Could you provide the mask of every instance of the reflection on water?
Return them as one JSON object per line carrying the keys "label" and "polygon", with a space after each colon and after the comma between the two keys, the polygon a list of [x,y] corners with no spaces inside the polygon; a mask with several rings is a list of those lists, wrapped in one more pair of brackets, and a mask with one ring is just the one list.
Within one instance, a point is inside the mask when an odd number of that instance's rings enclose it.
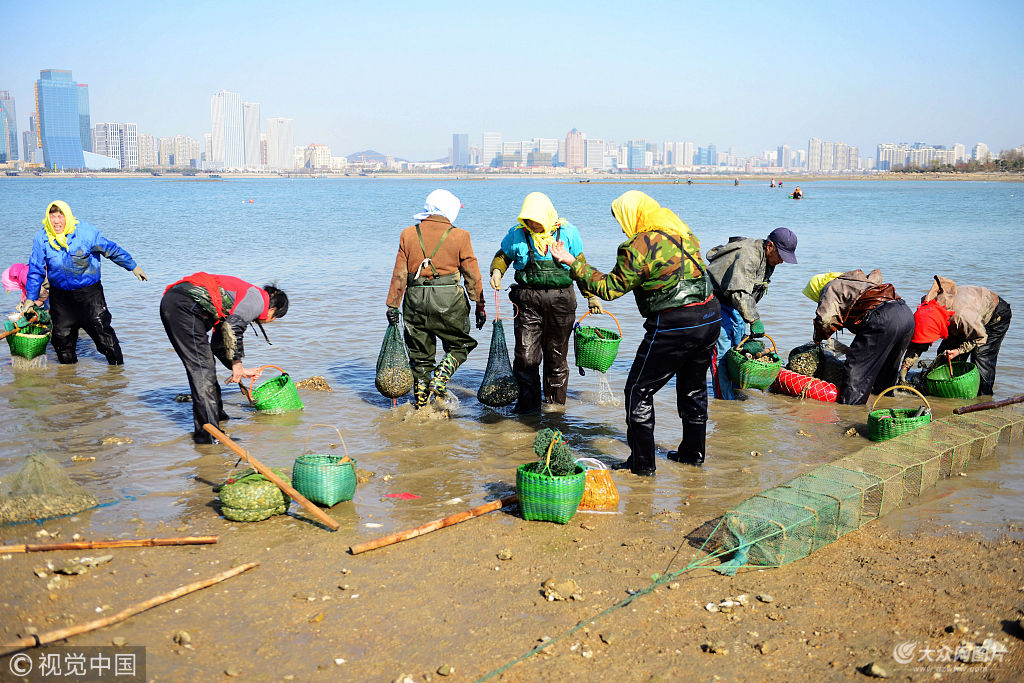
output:
{"label": "reflection on water", "polygon": [[[385,327],[384,303],[399,233],[434,185],[448,187],[464,201],[459,223],[469,230],[484,270],[528,191],[546,191],[562,215],[581,227],[588,259],[600,268],[611,267],[622,235],[607,206],[627,186],[526,179],[476,182],[401,180],[236,180],[206,184],[140,180],[16,179],[0,181],[2,262],[25,261],[44,206],[57,196],[133,254],[153,280],[142,284],[112,263],[104,263],[104,287],[127,362],[123,368],[109,368],[87,339],[79,345],[80,364],[61,368],[54,359],[38,370],[17,370],[7,361],[0,365],[0,476],[14,470],[26,454],[39,450],[55,458],[102,499],[121,502],[80,516],[83,522],[119,530],[136,517],[174,522],[212,514],[210,487],[230,473],[237,460],[220,446],[196,447],[190,442],[191,404],[172,401],[189,385],[158,321],[158,301],[165,285],[197,270],[229,273],[260,283],[276,280],[293,298],[288,317],[266,327],[273,346],[247,335],[248,363],[279,365],[297,379],[323,374],[334,392],[301,392],[305,411],[282,415],[257,415],[233,386],[224,386],[227,432],[268,465],[288,467],[304,448],[308,424],[337,424],[360,467],[377,475],[331,512],[347,534],[364,537],[418,524],[503,494],[514,482],[515,466],[531,458],[533,437],[545,425],[561,430],[576,453],[613,462],[627,457],[621,391],[643,328],[631,296],[608,304],[625,331],[619,356],[607,375],[572,373],[566,409],[523,418],[481,406],[475,398],[486,363],[491,325],[473,333],[481,344],[449,385],[459,404],[451,420],[379,396],[373,385],[376,356]],[[1012,303],[1024,300],[1024,276],[1016,260],[994,258],[975,243],[982,234],[987,244],[1012,244],[1021,229],[1020,191],[1001,183],[808,182],[806,201],[788,203],[762,185],[655,185],[645,189],[689,223],[707,249],[735,235],[760,236],[783,224],[799,235],[798,264],[779,267],[761,316],[783,352],[809,339],[814,305],[799,294],[810,275],[823,271],[879,267],[911,305],[927,290],[932,273],[991,287]],[[708,462],[701,470],[660,459],[654,480],[616,473],[624,513],[690,505],[714,518],[740,499],[863,446],[863,436],[845,437],[848,427],[864,425],[866,410],[752,392],[747,401],[711,402]],[[925,519],[951,514],[990,524],[1021,517],[1016,489],[1024,479],[1024,459],[1019,451],[984,462],[919,507]],[[1024,384],[1024,336],[1009,334],[1001,352],[996,392],[1003,397]],[[656,397],[658,448],[675,449],[681,433],[670,386]],[[935,400],[936,415],[950,411],[957,402]],[[421,495],[416,501],[386,498],[387,492]],[[297,521],[285,516],[265,523],[288,528]],[[95,461],[71,462],[71,455],[95,457]],[[13,294],[1,300],[7,309],[17,303]],[[464,507],[443,504],[462,497]],[[323,448],[315,432],[310,447]],[[501,310],[512,310],[503,292]]]}

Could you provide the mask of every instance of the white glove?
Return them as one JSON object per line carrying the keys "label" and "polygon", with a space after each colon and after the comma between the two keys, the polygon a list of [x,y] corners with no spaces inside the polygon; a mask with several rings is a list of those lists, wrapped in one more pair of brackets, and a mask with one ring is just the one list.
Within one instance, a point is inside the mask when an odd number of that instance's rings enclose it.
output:
{"label": "white glove", "polygon": [[132,271],[132,272],[139,280],[144,281],[148,281],[148,277],[140,266],[136,266]]}
{"label": "white glove", "polygon": [[499,269],[495,269],[491,271],[490,280],[490,284],[493,290],[501,290],[501,285],[502,273]]}
{"label": "white glove", "polygon": [[592,295],[587,298],[589,309],[590,314],[603,314],[604,312],[601,299],[595,295]]}

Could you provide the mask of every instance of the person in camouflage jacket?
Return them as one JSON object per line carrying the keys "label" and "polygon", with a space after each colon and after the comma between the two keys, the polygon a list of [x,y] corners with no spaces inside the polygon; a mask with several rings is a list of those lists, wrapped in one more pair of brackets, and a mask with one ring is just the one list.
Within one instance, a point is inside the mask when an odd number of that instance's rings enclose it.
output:
{"label": "person in camouflage jacket", "polygon": [[653,395],[675,376],[678,412],[684,427],[679,449],[668,453],[669,459],[695,465],[704,463],[706,448],[707,394],[706,380],[720,326],[720,309],[701,258],[699,240],[677,216],[640,191],[629,191],[612,202],[612,212],[628,239],[619,246],[616,265],[607,275],[589,265],[584,257],[574,257],[559,243],[551,249],[555,260],[570,266],[573,279],[588,291],[605,300],[614,300],[632,291],[645,322],[646,333],[638,348],[624,388],[629,458],[616,468],[628,468],[636,475],[652,475],[656,472]]}

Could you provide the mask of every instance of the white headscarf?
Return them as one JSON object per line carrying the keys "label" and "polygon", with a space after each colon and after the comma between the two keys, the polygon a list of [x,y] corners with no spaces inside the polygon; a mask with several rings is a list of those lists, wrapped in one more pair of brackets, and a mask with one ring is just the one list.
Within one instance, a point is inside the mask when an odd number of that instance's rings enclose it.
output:
{"label": "white headscarf", "polygon": [[454,224],[458,214],[462,205],[459,199],[455,195],[448,191],[443,189],[436,189],[430,193],[426,199],[423,212],[417,213],[412,217],[416,220],[422,220],[432,215],[439,215],[447,218],[450,223]]}

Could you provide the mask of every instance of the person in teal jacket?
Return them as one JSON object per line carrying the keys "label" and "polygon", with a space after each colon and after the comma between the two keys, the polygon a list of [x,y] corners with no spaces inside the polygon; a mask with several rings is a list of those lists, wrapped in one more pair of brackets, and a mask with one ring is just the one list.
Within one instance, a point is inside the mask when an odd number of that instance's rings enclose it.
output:
{"label": "person in teal jacket", "polygon": [[[574,257],[582,255],[582,242],[579,231],[573,224],[560,217],[547,196],[539,191],[526,196],[516,223],[506,234],[491,264],[490,285],[496,290],[500,289],[502,275],[512,265],[515,270],[515,281],[509,298],[518,308],[514,321],[515,345],[513,371],[519,390],[519,398],[515,408],[516,413],[535,413],[540,411],[542,402],[541,363],[543,358],[543,401],[550,404],[565,405],[569,373],[567,359],[568,341],[574,325],[577,303],[571,275],[567,267],[553,260],[550,247],[560,240]],[[603,312],[599,298],[581,289],[589,304],[591,313]]]}
{"label": "person in teal jacket", "polygon": [[100,278],[100,255],[108,258],[144,281],[148,278],[129,253],[103,236],[95,226],[74,216],[68,204],[60,200],[49,203],[43,221],[43,228],[35,235],[26,283],[26,301],[41,307],[40,288],[48,277],[50,310],[53,325],[51,342],[60,364],[77,363],[76,345],[80,329],[85,329],[110,365],[123,365],[123,355],[115,332],[111,325],[112,317],[107,307]]}

